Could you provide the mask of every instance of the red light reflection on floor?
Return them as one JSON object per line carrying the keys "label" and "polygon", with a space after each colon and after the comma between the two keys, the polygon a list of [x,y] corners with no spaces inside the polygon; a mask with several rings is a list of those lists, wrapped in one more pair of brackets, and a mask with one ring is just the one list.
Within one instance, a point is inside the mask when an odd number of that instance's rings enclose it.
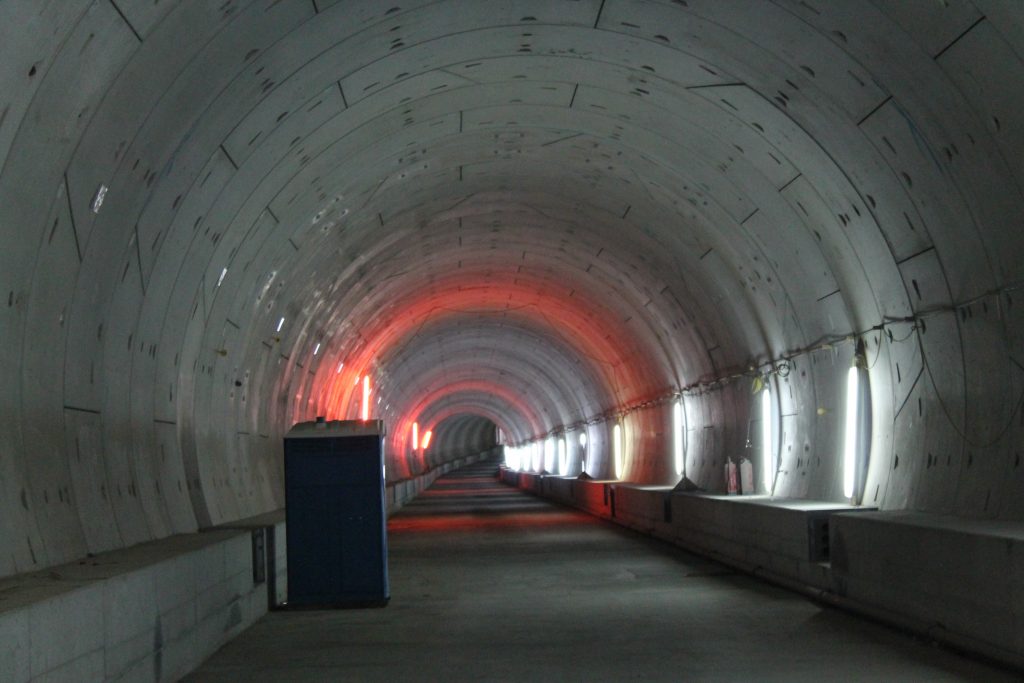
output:
{"label": "red light reflection on floor", "polygon": [[513,512],[482,516],[470,514],[426,515],[419,517],[409,516],[394,518],[388,522],[388,533],[419,532],[446,532],[472,530],[531,527],[537,528],[600,523],[598,519],[581,513],[566,511],[544,512],[520,513]]}
{"label": "red light reflection on floor", "polygon": [[445,488],[432,488],[422,492],[419,497],[471,496],[494,496],[501,495],[505,496],[514,495],[514,491],[508,491],[507,489],[493,488]]}
{"label": "red light reflection on floor", "polygon": [[[483,531],[538,529],[601,523],[597,518],[580,512],[550,506],[517,489],[497,482],[492,474],[476,476],[447,476],[437,479],[432,486],[419,494],[420,505],[415,500],[399,514],[388,522],[388,533],[425,532],[443,533],[461,531]],[[476,503],[466,499],[470,497],[483,497]]]}

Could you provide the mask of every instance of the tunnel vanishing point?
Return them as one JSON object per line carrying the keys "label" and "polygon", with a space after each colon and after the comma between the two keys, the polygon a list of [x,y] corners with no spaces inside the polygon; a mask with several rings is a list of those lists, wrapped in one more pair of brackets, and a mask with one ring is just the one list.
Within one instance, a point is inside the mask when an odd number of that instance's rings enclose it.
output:
{"label": "tunnel vanishing point", "polygon": [[[208,547],[226,528],[283,508],[282,436],[296,421],[383,418],[390,505],[397,506],[436,472],[499,444],[505,447],[505,477],[548,493],[600,485],[607,513],[657,530],[692,523],[691,545],[1018,667],[1024,659],[1024,132],[1024,5],[1017,0],[251,0],[2,0],[0,14],[0,579],[15,586],[179,538]],[[38,600],[5,605],[0,593],[0,670],[35,678],[77,652],[65,639],[40,653]],[[829,563],[754,547],[775,514],[806,523],[820,509],[831,510]],[[69,588],[39,588],[66,619],[89,606]],[[733,468],[744,496],[727,496]],[[702,504],[720,511],[700,521]]]}

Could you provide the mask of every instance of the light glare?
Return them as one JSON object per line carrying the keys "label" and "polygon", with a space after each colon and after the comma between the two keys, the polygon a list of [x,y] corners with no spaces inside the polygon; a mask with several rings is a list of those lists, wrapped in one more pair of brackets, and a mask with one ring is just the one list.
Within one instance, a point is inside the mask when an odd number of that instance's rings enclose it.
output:
{"label": "light glare", "polygon": [[616,424],[613,428],[613,445],[614,477],[619,480],[623,473],[622,450],[622,433],[620,424]]}
{"label": "light glare", "polygon": [[281,317],[277,326],[276,331],[279,332],[282,330],[285,321],[285,317]]}
{"label": "light glare", "polygon": [[365,376],[363,379],[363,385],[362,394],[363,398],[362,403],[362,420],[367,421],[369,418],[369,402],[370,388],[369,377]]}
{"label": "light glare", "polygon": [[855,365],[849,369],[848,376],[846,402],[846,416],[844,446],[844,475],[843,480],[844,494],[845,498],[853,498],[855,491],[855,484],[857,464],[857,432],[858,422],[859,374]]}
{"label": "light glare", "polygon": [[424,433],[421,446],[424,451],[428,448],[432,437],[432,430],[428,430]]}
{"label": "light glare", "polygon": [[677,475],[682,475],[684,468],[683,427],[683,407],[681,401],[677,401],[673,407],[673,441],[675,469]]}
{"label": "light glare", "polygon": [[762,392],[761,405],[763,468],[763,481],[766,492],[772,494],[775,469],[774,447],[773,438],[771,394],[766,387]]}

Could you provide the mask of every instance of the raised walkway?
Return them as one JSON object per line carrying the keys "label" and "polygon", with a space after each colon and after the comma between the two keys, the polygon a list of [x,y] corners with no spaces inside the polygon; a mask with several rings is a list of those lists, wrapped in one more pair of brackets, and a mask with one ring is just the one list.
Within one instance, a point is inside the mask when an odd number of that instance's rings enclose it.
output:
{"label": "raised walkway", "polygon": [[383,609],[270,613],[219,651],[187,680],[194,681],[685,681],[896,681],[1018,680],[1014,675],[916,640],[897,631],[824,606],[666,544],[617,527],[586,514],[555,505],[495,481],[496,465],[483,463],[446,474],[389,521],[391,603]]}

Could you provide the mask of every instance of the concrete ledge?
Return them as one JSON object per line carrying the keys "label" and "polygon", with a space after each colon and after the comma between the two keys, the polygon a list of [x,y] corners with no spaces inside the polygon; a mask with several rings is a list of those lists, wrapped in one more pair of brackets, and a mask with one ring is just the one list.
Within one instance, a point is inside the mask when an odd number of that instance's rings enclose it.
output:
{"label": "concrete ledge", "polygon": [[614,487],[617,482],[550,475],[544,475],[526,472],[518,472],[502,467],[499,476],[504,482],[522,489],[571,506],[577,507],[597,516],[610,519],[612,515],[612,504]]}
{"label": "concrete ledge", "polygon": [[253,581],[251,533],[237,530],[220,530],[175,536],[36,572],[0,580],[0,680],[13,683],[41,680],[175,680],[188,672],[267,611],[267,591]]}
{"label": "concrete ledge", "polygon": [[965,519],[910,512],[878,512],[859,515],[835,515],[832,524],[832,593],[875,608],[895,611],[918,622],[933,637],[1024,667],[1024,523]]}
{"label": "concrete ledge", "polygon": [[1024,670],[1024,523],[970,520],[907,512],[884,512],[837,503],[753,496],[732,496],[674,492],[667,487],[642,486],[510,471],[503,468],[499,476],[503,482],[674,544],[826,602],[883,621],[943,643]]}
{"label": "concrete ledge", "polygon": [[[176,680],[196,668],[202,661],[265,614],[269,608],[284,603],[287,595],[286,512],[279,510],[214,527],[198,533],[176,536],[98,555],[42,571],[0,579],[0,682],[21,683],[31,681]],[[386,484],[387,514],[393,514],[445,472],[485,459],[487,453],[454,460],[416,477]],[[258,583],[253,563],[263,563]]]}
{"label": "concrete ledge", "polygon": [[[829,585],[829,525],[835,514],[843,512],[859,515],[871,510],[839,503],[772,498],[767,496],[733,496],[682,493],[671,496],[673,540],[697,550],[726,557],[756,568],[761,568],[818,589],[827,589]],[[817,529],[823,534],[817,553],[813,547]]]}
{"label": "concrete ledge", "polygon": [[[831,585],[826,561],[829,547],[828,521],[839,512],[862,514],[875,508],[861,508],[839,503],[773,498],[766,496],[734,496],[674,492],[671,487],[627,484],[616,481],[588,480],[512,471],[502,468],[500,479],[520,488],[612,521],[645,534],[652,535],[714,557],[768,570],[817,588],[825,589]],[[812,547],[812,531],[820,528],[824,533],[817,556]]]}
{"label": "concrete ledge", "polygon": [[[252,535],[253,563],[262,562],[265,569],[265,581],[267,585],[267,606],[272,609],[284,603],[287,598],[287,555],[286,548],[287,536],[284,509],[275,511],[240,520],[204,530],[203,533],[221,530],[246,530]],[[263,548],[262,557],[257,558],[259,546]],[[263,534],[261,539],[256,538],[255,534]]]}

